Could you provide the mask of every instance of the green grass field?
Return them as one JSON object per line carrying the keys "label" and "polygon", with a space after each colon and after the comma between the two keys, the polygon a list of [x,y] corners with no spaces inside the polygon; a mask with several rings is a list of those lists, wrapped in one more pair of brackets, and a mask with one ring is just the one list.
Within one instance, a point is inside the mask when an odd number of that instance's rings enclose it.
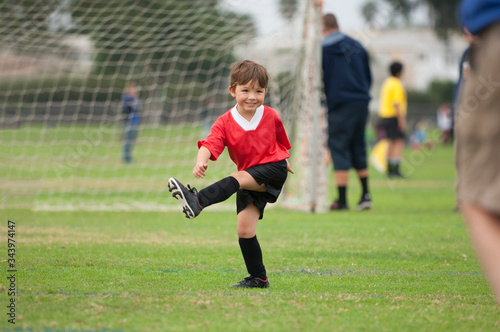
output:
{"label": "green grass field", "polygon": [[[120,163],[119,144],[114,131],[99,130],[110,137],[107,144],[93,144],[93,149],[65,165],[63,178],[52,172],[54,159],[64,163],[64,143],[77,149],[80,139],[60,131],[51,132],[41,128],[0,131],[0,177],[2,181],[3,208],[0,212],[3,225],[3,276],[0,282],[2,311],[0,328],[6,331],[364,331],[500,331],[500,313],[478,263],[460,215],[455,212],[453,148],[441,146],[430,152],[405,151],[409,179],[389,181],[372,169],[371,184],[374,206],[372,211],[310,214],[275,207],[267,211],[257,230],[271,286],[265,290],[233,289],[229,286],[247,276],[236,237],[236,217],[233,211],[207,211],[194,220],[186,220],[181,211],[121,211],[49,210],[67,203],[74,207],[78,202],[111,204],[137,200],[159,204],[176,204],[163,186],[170,175],[189,176],[196,147],[190,147],[184,156],[183,149],[193,143],[180,141],[175,149],[161,150],[169,132],[145,131],[138,145],[137,163],[128,167]],[[15,222],[15,296],[9,296],[8,223],[9,219]],[[352,174],[349,200],[353,206],[359,197],[359,185]],[[16,325],[8,322],[7,307],[13,297],[15,302]],[[213,163],[213,177],[220,176],[227,167],[227,161],[221,161],[220,168]],[[177,153],[189,167],[171,162]]]}

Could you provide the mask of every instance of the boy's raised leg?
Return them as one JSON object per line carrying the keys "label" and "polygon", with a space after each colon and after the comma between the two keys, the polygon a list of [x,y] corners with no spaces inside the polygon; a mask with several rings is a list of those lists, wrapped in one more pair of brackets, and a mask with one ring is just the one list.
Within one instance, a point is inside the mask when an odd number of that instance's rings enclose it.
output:
{"label": "boy's raised leg", "polygon": [[226,200],[234,194],[240,187],[239,182],[234,177],[229,176],[197,192],[196,188],[192,188],[188,185],[187,189],[178,179],[170,178],[168,182],[169,191],[171,192],[173,197],[177,199],[181,205],[186,216],[186,218],[192,219],[198,216],[203,209],[204,208],[209,206]]}

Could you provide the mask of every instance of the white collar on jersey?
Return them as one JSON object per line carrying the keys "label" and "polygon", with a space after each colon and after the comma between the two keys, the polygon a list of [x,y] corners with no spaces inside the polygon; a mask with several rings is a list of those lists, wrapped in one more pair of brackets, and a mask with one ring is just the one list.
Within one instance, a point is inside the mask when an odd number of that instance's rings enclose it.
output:
{"label": "white collar on jersey", "polygon": [[257,108],[255,113],[251,120],[252,121],[247,121],[237,110],[236,106],[234,106],[231,110],[231,114],[233,118],[243,130],[248,131],[255,130],[258,126],[263,116],[264,112],[264,106],[262,105]]}

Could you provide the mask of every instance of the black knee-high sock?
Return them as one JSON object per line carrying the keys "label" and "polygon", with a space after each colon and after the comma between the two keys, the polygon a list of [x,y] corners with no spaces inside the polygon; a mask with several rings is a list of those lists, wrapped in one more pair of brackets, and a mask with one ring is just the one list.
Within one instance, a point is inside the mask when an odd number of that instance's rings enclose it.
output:
{"label": "black knee-high sock", "polygon": [[239,187],[239,183],[233,176],[229,176],[199,191],[199,195],[198,196],[200,205],[204,208],[210,205],[224,201],[238,191]]}
{"label": "black knee-high sock", "polygon": [[259,243],[256,236],[252,238],[239,238],[239,243],[248,272],[251,276],[266,280],[267,276],[264,264],[263,265],[262,252]]}
{"label": "black knee-high sock", "polygon": [[345,186],[338,186],[338,202],[341,204],[346,204],[346,193],[347,187]]}
{"label": "black knee-high sock", "polygon": [[368,186],[368,177],[361,177],[360,180],[362,187],[362,195],[368,194],[369,193]]}

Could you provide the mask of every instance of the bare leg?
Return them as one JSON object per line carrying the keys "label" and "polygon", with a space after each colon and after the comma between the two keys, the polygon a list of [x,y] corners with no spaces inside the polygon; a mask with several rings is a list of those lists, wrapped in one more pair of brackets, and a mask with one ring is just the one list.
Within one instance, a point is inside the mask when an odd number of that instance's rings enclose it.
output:
{"label": "bare leg", "polygon": [[245,209],[241,211],[238,215],[237,233],[240,238],[253,238],[256,234],[256,229],[258,221],[260,216],[260,212],[256,206],[251,202]]}
{"label": "bare leg", "polygon": [[402,139],[397,139],[393,140],[388,140],[387,158],[401,158],[404,147],[404,140]]}
{"label": "bare leg", "polygon": [[391,157],[397,158],[401,158],[402,156],[403,151],[404,147],[404,140],[402,139],[397,139],[396,141],[395,139],[393,150],[393,156]]}
{"label": "bare leg", "polygon": [[391,139],[387,139],[388,144],[387,146],[387,150],[386,159],[392,158],[394,156],[394,152],[395,148],[394,149],[395,144],[395,140]]}
{"label": "bare leg", "polygon": [[368,169],[364,169],[362,170],[356,170],[357,174],[359,178],[367,177],[369,174]]}
{"label": "bare leg", "polygon": [[500,219],[500,215],[495,215],[488,212],[476,205],[468,202],[460,201],[460,210],[467,223],[471,239],[474,246],[483,269],[496,297],[497,302],[500,306]]}
{"label": "bare leg", "polygon": [[266,190],[265,185],[263,184],[259,185],[256,181],[248,172],[244,171],[237,171],[239,172],[235,172],[230,175],[238,181],[240,185],[240,189],[244,189],[254,191],[261,192],[265,192]]}
{"label": "bare leg", "polygon": [[341,170],[339,170],[334,172],[336,183],[337,186],[347,186],[349,177],[349,171]]}

